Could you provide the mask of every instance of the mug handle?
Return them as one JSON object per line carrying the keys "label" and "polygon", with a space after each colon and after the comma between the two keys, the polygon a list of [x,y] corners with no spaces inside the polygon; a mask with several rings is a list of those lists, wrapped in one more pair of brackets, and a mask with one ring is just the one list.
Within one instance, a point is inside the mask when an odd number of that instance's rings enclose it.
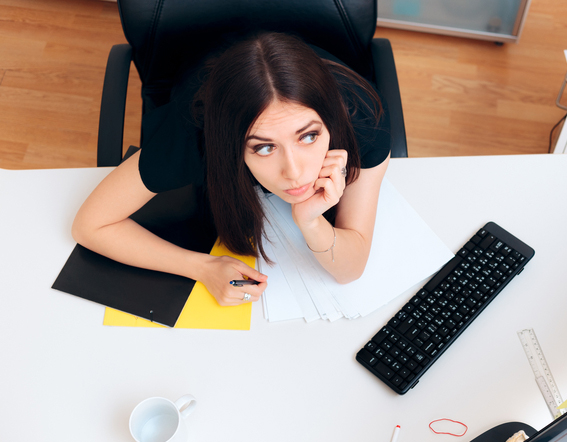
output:
{"label": "mug handle", "polygon": [[194,411],[196,404],[196,398],[192,395],[188,394],[181,397],[175,401],[175,406],[179,411],[183,419],[187,419],[188,416]]}

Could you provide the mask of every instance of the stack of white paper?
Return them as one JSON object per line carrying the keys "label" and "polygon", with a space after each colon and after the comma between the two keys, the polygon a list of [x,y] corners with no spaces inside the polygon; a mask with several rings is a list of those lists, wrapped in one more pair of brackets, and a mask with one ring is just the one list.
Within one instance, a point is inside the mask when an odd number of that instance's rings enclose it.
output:
{"label": "stack of white paper", "polygon": [[308,322],[318,319],[334,320],[344,317],[351,319],[371,313],[405,291],[434,273],[454,256],[399,193],[390,182],[384,179],[381,188],[371,252],[363,276],[352,283],[341,285],[321,266],[307,246],[300,231],[292,219],[291,206],[276,196],[259,193],[268,221],[265,227],[269,241],[264,241],[265,252],[275,264],[271,267],[263,259],[258,259],[258,270],[268,275],[268,287],[263,296],[264,310],[267,320],[276,321],[303,318]]}

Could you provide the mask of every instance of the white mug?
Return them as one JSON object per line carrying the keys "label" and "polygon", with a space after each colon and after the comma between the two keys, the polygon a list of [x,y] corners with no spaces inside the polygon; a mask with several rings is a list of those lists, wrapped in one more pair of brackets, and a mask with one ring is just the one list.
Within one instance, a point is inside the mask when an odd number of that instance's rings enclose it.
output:
{"label": "white mug", "polygon": [[148,398],[137,405],[132,412],[129,423],[130,431],[136,442],[188,442],[188,431],[185,420],[193,411],[196,405],[196,400],[194,396],[188,394],[181,397],[175,403],[167,399],[159,397]]}

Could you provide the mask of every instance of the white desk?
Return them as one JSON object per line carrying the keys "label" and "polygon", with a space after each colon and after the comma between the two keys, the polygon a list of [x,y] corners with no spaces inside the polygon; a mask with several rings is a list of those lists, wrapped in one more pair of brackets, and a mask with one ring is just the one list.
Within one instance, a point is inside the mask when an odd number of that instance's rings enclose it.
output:
{"label": "white desk", "polygon": [[396,424],[403,426],[399,442],[443,442],[454,438],[432,434],[427,425],[433,420],[445,417],[465,422],[469,428],[463,442],[504,421],[523,421],[539,429],[551,420],[515,332],[524,328],[534,328],[563,395],[567,398],[567,317],[567,232],[564,221],[567,216],[567,155],[410,159],[392,160],[387,176],[454,252],[485,222],[494,220],[534,248],[537,255],[409,393],[402,397],[393,393],[354,360],[355,353],[412,295],[408,292],[368,317],[352,321],[268,323],[263,319],[260,303],[254,305],[251,332],[205,330],[141,329],[102,326],[103,307],[49,288],[75,245],[69,232],[73,216],[83,199],[108,170],[100,169],[29,171],[0,171],[0,270],[2,313],[0,323],[0,441],[108,442],[129,441],[128,420],[132,408],[144,398],[155,395],[175,399],[185,393],[194,393],[200,403],[189,419],[193,442],[244,441],[248,442],[347,441],[367,442],[388,441]]}

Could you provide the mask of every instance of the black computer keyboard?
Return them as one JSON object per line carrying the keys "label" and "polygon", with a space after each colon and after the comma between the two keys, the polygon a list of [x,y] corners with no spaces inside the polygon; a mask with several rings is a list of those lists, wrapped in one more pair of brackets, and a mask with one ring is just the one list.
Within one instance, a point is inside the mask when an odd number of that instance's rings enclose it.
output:
{"label": "black computer keyboard", "polygon": [[358,361],[398,394],[404,394],[418,383],[419,379],[513,278],[521,272],[526,264],[535,254],[533,249],[493,222],[489,222],[471,238],[457,254],[408,302],[389,321],[355,356]]}

